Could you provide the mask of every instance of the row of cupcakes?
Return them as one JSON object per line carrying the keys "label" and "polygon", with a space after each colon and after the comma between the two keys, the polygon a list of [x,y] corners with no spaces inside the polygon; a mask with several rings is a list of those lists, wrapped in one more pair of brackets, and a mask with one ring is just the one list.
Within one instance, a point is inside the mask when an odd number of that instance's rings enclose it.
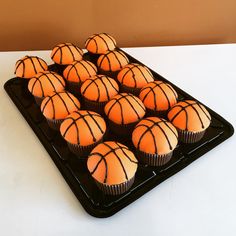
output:
{"label": "row of cupcakes", "polygon": [[[72,78],[77,80],[73,86],[77,95],[81,92],[86,105],[89,109],[94,110],[103,114],[103,110],[106,103],[116,94],[118,97],[108,112],[108,116],[114,130],[120,131],[124,130],[126,135],[129,130],[130,123],[133,127],[140,117],[139,110],[140,108],[141,118],[145,113],[145,109],[142,105],[144,104],[148,112],[148,115],[154,115],[161,116],[166,115],[169,109],[174,106],[177,102],[178,95],[171,85],[162,81],[154,81],[153,77],[150,71],[144,66],[132,63],[124,66],[118,74],[117,79],[120,83],[121,91],[133,92],[134,94],[138,94],[142,102],[138,101],[137,97],[117,95],[118,91],[118,85],[113,79],[103,75],[94,75],[97,73],[96,66],[88,61],[82,60],[83,51],[77,47],[71,44],[60,44],[53,49],[51,55],[55,63],[66,64],[72,61],[72,64],[68,65],[64,71],[63,75],[67,82]],[[40,99],[43,100],[45,94],[44,87],[46,88],[47,94],[54,91],[59,92],[64,89],[65,84],[60,76],[53,72],[45,72],[38,73],[34,78],[30,80],[29,89],[36,98],[36,102],[39,97],[34,91],[40,91],[41,95]],[[106,52],[114,52],[116,49],[116,44],[114,38],[106,34],[97,34],[90,37],[86,42],[86,47],[91,54],[101,53],[99,57],[107,55]],[[16,72],[21,68],[23,71],[22,75],[26,74],[27,65],[32,67],[35,71],[38,67],[40,70],[47,69],[45,63],[40,59],[36,57],[27,57],[16,63]],[[118,114],[123,112],[119,101],[125,99],[124,104],[128,102],[133,107],[128,113],[122,114],[117,118]],[[113,54],[109,54],[114,56],[115,62],[121,65],[121,60]],[[112,58],[106,57],[102,57],[108,64],[112,62]],[[48,76],[52,76],[57,83],[57,87]],[[38,83],[39,90],[34,89]],[[122,130],[120,126],[126,126]],[[43,79],[47,83],[42,83]],[[135,114],[131,115],[134,110]],[[131,104],[133,100],[134,105]],[[83,82],[83,86],[80,87]],[[126,118],[126,114],[129,116]]]}
{"label": "row of cupcakes", "polygon": [[[116,79],[120,84],[120,92],[130,92],[139,96],[147,110],[149,115],[154,115],[161,116],[166,115],[169,109],[177,103],[178,95],[171,85],[162,81],[155,81],[149,69],[142,65],[132,63],[127,65],[122,64],[123,55],[119,56],[114,54],[117,49],[115,39],[107,34],[103,33],[93,35],[87,39],[85,45],[90,54],[98,55],[98,61],[104,62],[110,70],[114,66],[120,69]],[[96,75],[97,69],[93,63],[83,60],[83,51],[79,48],[69,43],[57,45],[52,51],[51,56],[55,63],[67,66],[63,73],[67,85],[67,89],[73,88],[72,92],[77,95],[81,93],[88,108],[100,112],[102,115],[105,104],[114,96],[118,94],[119,89],[117,84],[113,79],[103,75]],[[32,79],[29,84],[29,90],[35,96],[37,101],[39,100],[38,94],[34,94],[34,91],[40,91],[41,95],[40,99],[43,100],[45,94],[42,81],[46,81],[46,86],[47,95],[54,91],[59,92],[65,88],[65,84],[60,76],[52,72],[41,72]],[[27,56],[16,63],[16,74],[20,74],[24,78],[29,67],[36,72],[38,70],[46,70],[47,66],[45,62],[39,58]],[[137,119],[128,117],[125,121],[125,117],[121,117],[118,122],[118,130],[120,123],[127,126]],[[108,112],[109,114],[116,106],[117,100],[120,107],[120,94],[119,97],[112,107]],[[58,86],[55,86],[49,76],[52,76],[56,81]],[[117,125],[117,119],[113,119],[111,114],[111,120]],[[139,106],[132,110],[143,108],[138,101]],[[41,89],[34,89],[38,83]],[[139,118],[138,112],[135,112],[137,118]],[[141,113],[145,113],[144,108]],[[125,99],[130,103],[129,99]],[[80,86],[83,82],[83,87]],[[112,56],[110,58],[108,54]],[[115,112],[115,115],[119,114]]]}

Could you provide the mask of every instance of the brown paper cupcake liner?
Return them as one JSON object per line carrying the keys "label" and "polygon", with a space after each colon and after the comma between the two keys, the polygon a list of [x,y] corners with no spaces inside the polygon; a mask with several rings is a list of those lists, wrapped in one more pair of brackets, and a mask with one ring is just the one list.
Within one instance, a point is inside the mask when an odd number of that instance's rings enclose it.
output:
{"label": "brown paper cupcake liner", "polygon": [[140,120],[139,120],[136,122],[135,122],[128,124],[117,124],[108,119],[108,122],[110,130],[114,132],[116,134],[120,136],[126,136],[123,138],[127,138],[131,136],[133,130],[136,125]]}
{"label": "brown paper cupcake liner", "polygon": [[128,87],[122,84],[120,84],[120,86],[121,92],[130,93],[131,93],[136,96],[138,97],[140,92],[141,88],[134,88]]}
{"label": "brown paper cupcake liner", "polygon": [[82,146],[77,144],[73,144],[68,142],[67,141],[68,147],[70,150],[72,152],[78,157],[83,159],[86,158],[95,146],[103,141],[103,139],[100,140],[92,144],[87,146]]}
{"label": "brown paper cupcake liner", "polygon": [[135,176],[134,175],[131,179],[125,182],[120,184],[110,185],[103,183],[101,183],[96,180],[95,181],[95,182],[98,187],[104,194],[109,195],[118,195],[122,194],[126,192],[130,189],[134,182],[135,178]]}
{"label": "brown paper cupcake liner", "polygon": [[151,154],[143,152],[139,150],[136,150],[136,154],[138,159],[141,163],[146,164],[150,166],[162,166],[169,162],[172,157],[173,151],[172,151],[169,153],[160,155],[156,154]]}
{"label": "brown paper cupcake liner", "polygon": [[177,128],[177,129],[179,136],[179,140],[184,143],[194,143],[200,141],[204,135],[205,134],[205,130],[200,132],[194,132],[183,130]]}
{"label": "brown paper cupcake liner", "polygon": [[84,105],[87,110],[90,110],[98,113],[102,115],[106,114],[104,112],[104,108],[107,102],[98,102],[89,100],[84,97],[83,96]]}
{"label": "brown paper cupcake liner", "polygon": [[40,97],[34,96],[35,101],[38,106],[41,106],[41,104],[43,100],[45,97]]}
{"label": "brown paper cupcake liner", "polygon": [[54,63],[53,67],[54,67],[53,71],[54,71],[60,75],[63,76],[63,73],[64,69],[69,65],[63,65],[55,63]]}
{"label": "brown paper cupcake liner", "polygon": [[80,96],[80,88],[82,83],[80,82],[75,82],[66,80],[66,83],[67,91],[71,92],[73,95]]}
{"label": "brown paper cupcake liner", "polygon": [[146,107],[147,114],[148,116],[152,116],[164,118],[167,118],[168,110],[158,111],[147,108]]}
{"label": "brown paper cupcake liner", "polygon": [[98,71],[99,73],[97,74],[105,75],[114,79],[117,81],[117,76],[120,70],[118,71],[106,71],[99,68],[98,67]]}
{"label": "brown paper cupcake liner", "polygon": [[55,130],[60,130],[60,127],[61,123],[65,120],[63,119],[57,119],[59,120],[55,119],[56,120],[51,119],[47,119],[47,120],[49,127]]}
{"label": "brown paper cupcake liner", "polygon": [[99,57],[101,54],[95,54],[88,52],[84,54],[83,57],[84,60],[87,60],[91,62],[96,65],[97,65],[97,61]]}

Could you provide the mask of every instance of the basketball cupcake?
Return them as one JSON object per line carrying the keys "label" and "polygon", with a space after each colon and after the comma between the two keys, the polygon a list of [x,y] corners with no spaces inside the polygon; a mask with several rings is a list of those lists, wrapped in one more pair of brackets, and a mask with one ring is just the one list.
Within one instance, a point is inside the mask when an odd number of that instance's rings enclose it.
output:
{"label": "basketball cupcake", "polygon": [[110,128],[113,132],[119,135],[124,135],[128,137],[132,131],[135,125],[144,117],[145,113],[145,107],[141,100],[132,94],[122,93],[115,96],[106,104],[104,109],[106,116],[107,116]]}
{"label": "basketball cupcake", "polygon": [[30,92],[35,98],[36,103],[39,105],[41,105],[42,100],[47,96],[51,95],[54,92],[59,92],[64,91],[65,87],[65,82],[63,78],[61,76],[54,72],[50,71],[43,71],[45,72],[40,72],[30,79],[28,85],[28,89]]}
{"label": "basketball cupcake", "polygon": [[67,65],[70,64],[75,61],[79,61],[82,60],[83,56],[83,50],[76,46],[71,43],[62,43],[57,45],[52,49],[51,55],[51,59],[56,63],[58,72],[59,73],[61,74]]}
{"label": "basketball cupcake", "polygon": [[129,63],[129,61],[125,54],[121,51],[119,50],[115,50],[113,51],[109,51],[102,55],[98,58],[97,63],[98,69],[100,74],[104,74],[114,78],[116,78],[117,75],[119,71]]}
{"label": "basketball cupcake", "polygon": [[85,43],[85,47],[88,51],[88,56],[95,64],[97,61],[98,57],[102,54],[106,53],[107,51],[111,51],[115,49],[116,47],[116,42],[114,38],[108,34],[106,33],[101,33],[99,34],[95,34],[91,36],[87,39]]}
{"label": "basketball cupcake", "polygon": [[149,117],[142,120],[136,125],[132,134],[132,141],[136,149],[137,157],[141,162],[147,164],[151,166],[161,166],[167,163],[171,159],[173,151],[177,145],[178,141],[178,133],[175,127],[169,122],[164,119],[156,117]]}
{"label": "basketball cupcake", "polygon": [[92,151],[89,156],[87,162],[87,166],[89,171],[91,175],[98,187],[104,194],[113,195],[118,195],[127,192],[131,187],[134,182],[135,176],[137,169],[137,161],[133,153],[126,146],[121,144],[117,142],[108,141],[97,145]]}
{"label": "basketball cupcake", "polygon": [[66,117],[71,113],[80,109],[80,103],[77,98],[68,92],[64,91],[65,92],[55,92],[51,94],[51,95],[44,98],[41,104],[41,110],[44,116],[47,120],[48,124],[52,129],[59,130],[61,124]]}
{"label": "basketball cupcake", "polygon": [[15,73],[17,77],[22,78],[29,79],[36,75],[37,73],[45,71],[48,69],[47,63],[42,59],[36,56],[25,56],[17,61],[15,65]]}
{"label": "basketball cupcake", "polygon": [[141,89],[139,96],[139,97],[144,104],[147,109],[147,112],[151,115],[158,116],[162,116],[160,117],[166,116],[167,112],[171,107],[177,103],[178,94],[177,93],[173,88],[171,85],[162,81],[154,81],[149,83]]}
{"label": "basketball cupcake", "polygon": [[139,64],[133,63],[131,63],[127,65],[118,73],[117,78],[121,85],[121,91],[124,92],[132,93],[137,96],[139,95],[141,88],[148,84],[150,82],[154,81],[153,75],[147,67]]}
{"label": "basketball cupcake", "polygon": [[81,84],[87,79],[97,74],[97,68],[92,62],[84,60],[79,60],[81,61],[75,61],[71,64],[67,66],[63,72],[63,76],[65,79],[67,83],[67,87],[69,91],[75,94],[78,94],[80,90]]}
{"label": "basketball cupcake", "polygon": [[104,113],[104,108],[107,102],[113,97],[118,94],[119,90],[119,86],[115,80],[104,75],[97,75],[88,79],[82,84],[81,89],[81,94],[84,101],[84,104],[87,109],[92,110],[99,113],[103,115]]}
{"label": "basketball cupcake", "polygon": [[62,123],[60,127],[60,132],[63,138],[67,141],[69,149],[79,157],[83,157],[87,156],[94,147],[100,142],[101,142],[106,131],[106,124],[103,118],[98,114],[92,111],[79,110],[72,113],[68,116],[65,119]]}
{"label": "basketball cupcake", "polygon": [[186,100],[178,103],[174,106],[171,109],[168,113],[168,118],[173,125],[177,128],[179,135],[180,140],[185,143],[193,143],[197,142],[203,137],[206,130],[209,126],[211,122],[211,117],[209,113],[203,105],[196,101],[190,100]]}

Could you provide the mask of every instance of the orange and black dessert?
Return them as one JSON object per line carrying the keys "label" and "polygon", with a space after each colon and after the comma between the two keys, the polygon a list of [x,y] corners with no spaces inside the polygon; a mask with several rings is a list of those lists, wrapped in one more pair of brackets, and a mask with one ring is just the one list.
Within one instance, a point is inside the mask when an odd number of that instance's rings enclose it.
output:
{"label": "orange and black dessert", "polygon": [[44,116],[47,120],[48,124],[52,129],[59,130],[61,124],[66,117],[70,114],[75,111],[78,111],[80,108],[80,104],[79,100],[70,93],[65,91],[63,92],[55,92],[51,94],[51,95],[44,98],[41,104],[41,110]]}
{"label": "orange and black dessert", "polygon": [[211,121],[211,117],[209,113],[205,107],[203,105],[196,101],[190,100],[186,100],[178,103],[174,105],[168,113],[168,118],[173,125],[177,128],[179,135],[180,140],[185,143],[194,143],[198,141],[203,137],[206,130],[210,125]]}
{"label": "orange and black dessert", "polygon": [[108,34],[106,33],[102,33],[98,34],[95,34],[91,36],[87,39],[85,43],[85,47],[88,51],[87,56],[88,54],[89,59],[95,63],[96,63],[98,58],[101,54],[105,54],[106,52],[115,50],[116,48],[116,42],[114,38]]}
{"label": "orange and black dessert", "polygon": [[122,51],[118,50],[112,50],[114,51],[109,51],[104,54],[103,54],[98,58],[97,63],[98,69],[100,74],[104,74],[114,78],[116,78],[117,75],[120,70],[126,66],[129,62],[128,58],[127,57]]}
{"label": "orange and black dessert", "polygon": [[124,93],[120,93],[112,98],[105,106],[104,111],[108,119],[110,129],[115,133],[118,135],[125,135],[128,137],[132,131],[135,125],[144,117],[145,113],[146,110],[144,105],[140,99],[132,94]]}
{"label": "orange and black dessert", "polygon": [[68,116],[65,119],[62,123],[60,127],[60,132],[62,136],[67,142],[69,149],[75,154],[80,157],[87,156],[96,145],[102,141],[106,131],[106,124],[102,116],[92,111],[79,110],[72,113]]}
{"label": "orange and black dessert", "polygon": [[57,66],[56,68],[58,73],[61,74],[62,74],[63,70],[65,69],[66,65],[73,63],[75,61],[79,61],[83,59],[83,50],[71,43],[62,43],[57,45],[52,49],[51,56],[51,58],[55,63]]}
{"label": "orange and black dessert", "polygon": [[79,61],[75,61],[71,64],[67,66],[63,72],[63,76],[65,79],[67,83],[67,85],[68,91],[69,91],[75,94],[78,94],[80,90],[81,84],[87,79],[97,74],[97,68],[92,62],[85,60],[81,60]]}
{"label": "orange and black dessert", "polygon": [[131,187],[134,182],[136,172],[138,167],[137,160],[132,152],[124,145],[117,142],[108,141],[97,145],[92,151],[89,156],[87,162],[87,167],[92,177],[100,190],[104,193],[110,195],[118,195],[127,192]]}
{"label": "orange and black dessert", "polygon": [[147,117],[139,122],[135,127],[132,136],[132,141],[136,149],[137,157],[142,163],[152,166],[161,166],[167,163],[171,159],[173,151],[176,147],[178,142],[178,133],[175,127],[169,122],[162,118],[154,117]]}
{"label": "orange and black dessert", "polygon": [[42,59],[36,56],[25,56],[17,61],[15,65],[15,73],[17,77],[22,78],[29,79],[36,75],[37,73],[45,71],[48,69],[47,63]]}
{"label": "orange and black dessert", "polygon": [[102,33],[98,34],[95,34],[91,36],[87,39],[85,43],[85,47],[90,53],[97,54],[103,54],[107,52],[107,51],[111,51],[115,49],[116,47],[116,42],[114,38],[108,34],[106,33]]}
{"label": "orange and black dessert", "polygon": [[139,97],[144,104],[147,109],[147,111],[149,115],[160,116],[165,116],[170,108],[177,103],[178,94],[177,93],[171,85],[165,82],[161,81],[154,81],[149,83],[141,89],[139,96]]}
{"label": "orange and black dessert", "polygon": [[127,65],[118,73],[117,78],[121,85],[121,91],[124,92],[132,93],[137,96],[139,95],[141,88],[142,88],[150,82],[155,81],[151,72],[147,67],[140,64],[132,63],[131,63]]}
{"label": "orange and black dessert", "polygon": [[104,108],[107,102],[111,99],[116,95],[117,95],[119,91],[119,87],[116,81],[113,79],[107,76],[103,75],[95,75],[84,82],[81,87],[81,94],[84,101],[84,106],[85,104],[86,109],[95,111],[103,115],[104,113]]}
{"label": "orange and black dessert", "polygon": [[40,72],[30,79],[28,85],[28,89],[30,92],[35,98],[36,103],[39,105],[40,105],[42,101],[45,97],[50,95],[54,92],[61,92],[65,90],[65,82],[63,78],[61,76],[54,72],[50,71],[43,71],[45,72]]}

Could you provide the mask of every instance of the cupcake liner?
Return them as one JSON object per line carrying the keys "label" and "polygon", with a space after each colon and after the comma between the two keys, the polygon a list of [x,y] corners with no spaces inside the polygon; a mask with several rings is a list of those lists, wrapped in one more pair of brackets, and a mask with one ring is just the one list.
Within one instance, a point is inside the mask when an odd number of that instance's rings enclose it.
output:
{"label": "cupcake liner", "polygon": [[150,116],[154,116],[163,118],[167,119],[168,110],[166,110],[158,111],[147,108],[146,107],[147,115]]}
{"label": "cupcake liner", "polygon": [[79,82],[75,82],[66,80],[66,83],[67,91],[71,92],[72,94],[78,97],[79,95],[80,97],[80,92],[81,84],[83,83]]}
{"label": "cupcake liner", "polygon": [[109,195],[118,195],[122,194],[126,192],[130,189],[134,182],[135,178],[135,176],[134,175],[131,179],[126,181],[126,182],[119,184],[110,185],[103,183],[101,183],[96,180],[95,181],[95,182],[98,187],[104,194]]}
{"label": "cupcake liner", "polygon": [[108,122],[110,130],[116,134],[120,136],[126,136],[122,138],[129,138],[132,134],[132,132],[134,128],[139,121],[127,124],[117,124],[108,119]]}
{"label": "cupcake liner", "polygon": [[115,79],[118,83],[117,76],[120,71],[121,70],[115,71],[107,71],[103,70],[100,68],[98,68],[98,74],[105,75],[114,79]]}
{"label": "cupcake liner", "polygon": [[60,127],[61,123],[65,120],[63,119],[54,119],[56,120],[52,119],[47,119],[47,120],[49,127],[55,130],[60,130]]}
{"label": "cupcake liner", "polygon": [[68,142],[67,141],[68,147],[70,150],[72,152],[78,157],[82,159],[87,158],[87,157],[92,150],[95,146],[103,141],[103,139],[100,140],[92,144],[87,146],[82,146],[77,144],[73,144]]}
{"label": "cupcake liner", "polygon": [[40,97],[34,96],[35,101],[38,106],[41,106],[41,104],[43,100],[45,97]]}
{"label": "cupcake liner", "polygon": [[97,61],[99,57],[101,54],[94,54],[90,52],[88,52],[84,54],[83,57],[84,60],[87,60],[91,62],[96,65],[97,65]]}
{"label": "cupcake liner", "polygon": [[130,93],[131,93],[138,97],[140,92],[141,88],[132,88],[124,85],[120,83],[121,92]]}
{"label": "cupcake liner", "polygon": [[84,105],[87,110],[90,110],[98,113],[102,115],[106,114],[104,112],[104,108],[107,102],[98,102],[86,99],[87,98],[83,97]]}
{"label": "cupcake liner", "polygon": [[66,65],[62,65],[55,63],[53,65],[53,71],[57,73],[62,76],[63,76],[63,73],[64,69],[68,66]]}
{"label": "cupcake liner", "polygon": [[172,151],[169,153],[160,155],[156,154],[151,154],[143,152],[139,150],[136,150],[137,157],[140,162],[146,164],[150,166],[162,166],[169,162],[172,157],[173,151]]}
{"label": "cupcake liner", "polygon": [[205,133],[205,129],[204,131],[197,132],[193,132],[179,129],[180,128],[176,128],[178,132],[179,136],[179,140],[184,143],[193,143],[197,142],[201,140]]}

